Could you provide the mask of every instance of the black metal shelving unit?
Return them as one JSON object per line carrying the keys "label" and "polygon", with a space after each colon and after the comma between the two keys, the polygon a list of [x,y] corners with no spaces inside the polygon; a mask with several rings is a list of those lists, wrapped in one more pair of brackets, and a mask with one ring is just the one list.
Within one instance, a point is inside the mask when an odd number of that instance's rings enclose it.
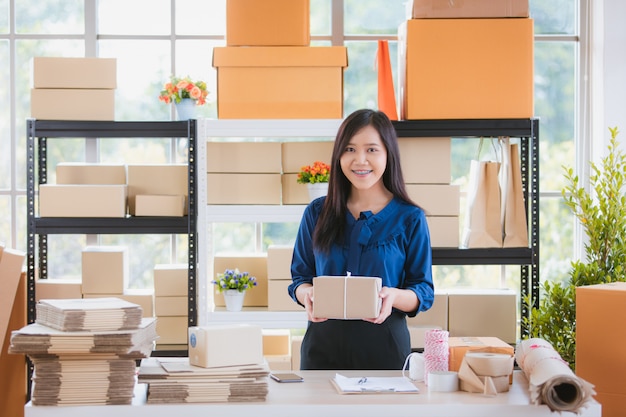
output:
{"label": "black metal shelving unit", "polygon": [[[28,119],[27,124],[27,313],[29,323],[34,322],[36,317],[35,300],[35,267],[39,267],[39,277],[45,280],[48,276],[47,264],[48,260],[47,234],[186,234],[188,238],[188,325],[194,327],[197,323],[196,291],[197,239],[197,164],[196,153],[197,135],[196,120],[168,122],[140,121],[136,122],[96,121],[55,121]],[[39,218],[35,200],[39,185],[47,183],[47,141],[53,138],[97,138],[101,139],[120,138],[185,138],[187,142],[188,166],[188,215],[181,217],[140,217],[128,216],[124,218]]]}
{"label": "black metal shelving unit", "polygon": [[[529,227],[529,247],[517,248],[477,248],[473,249],[433,248],[433,263],[437,265],[520,265],[521,271],[520,293],[522,297],[531,296],[535,306],[538,306],[539,294],[539,127],[539,119],[498,119],[424,120],[394,121],[394,126],[399,137],[441,137],[464,138],[497,137],[507,136],[520,139],[520,152],[523,190],[527,211],[527,220]],[[527,306],[521,302],[521,318],[528,317],[529,313]],[[522,321],[521,330],[522,336],[528,335],[528,331]]]}

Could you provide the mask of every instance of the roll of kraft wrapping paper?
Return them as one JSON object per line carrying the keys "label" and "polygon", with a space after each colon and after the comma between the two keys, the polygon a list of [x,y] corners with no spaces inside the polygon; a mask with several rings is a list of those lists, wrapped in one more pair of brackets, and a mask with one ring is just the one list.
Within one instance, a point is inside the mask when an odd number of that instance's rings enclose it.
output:
{"label": "roll of kraft wrapping paper", "polygon": [[474,393],[482,393],[487,396],[494,396],[498,393],[508,391],[509,387],[509,375],[513,372],[514,360],[513,356],[508,354],[473,352],[467,352],[464,357],[459,370],[460,388],[461,390]]}
{"label": "roll of kraft wrapping paper", "polygon": [[574,374],[568,365],[546,340],[538,338],[530,338],[519,343],[515,352],[515,359],[529,381],[530,400],[534,404],[545,404],[553,411],[569,411],[579,413],[581,409],[587,406],[595,393],[593,385]]}

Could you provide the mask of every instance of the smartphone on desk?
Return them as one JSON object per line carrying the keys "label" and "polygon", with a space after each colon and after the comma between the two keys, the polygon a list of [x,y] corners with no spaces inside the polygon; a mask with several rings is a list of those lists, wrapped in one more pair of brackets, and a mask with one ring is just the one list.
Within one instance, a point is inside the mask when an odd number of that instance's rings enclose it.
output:
{"label": "smartphone on desk", "polygon": [[301,382],[303,381],[303,377],[295,373],[289,372],[285,372],[281,373],[270,373],[270,377],[274,380],[278,382],[284,383],[291,382]]}

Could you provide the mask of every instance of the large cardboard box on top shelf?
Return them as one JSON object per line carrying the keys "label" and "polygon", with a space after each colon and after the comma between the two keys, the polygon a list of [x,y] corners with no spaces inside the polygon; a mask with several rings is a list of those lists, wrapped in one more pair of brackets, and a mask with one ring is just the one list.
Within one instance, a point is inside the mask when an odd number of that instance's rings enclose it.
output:
{"label": "large cardboard box on top shelf", "polygon": [[503,118],[531,118],[534,113],[533,90],[533,20],[529,18],[499,19],[410,19],[401,24],[398,31],[399,96],[401,119],[480,119]]}
{"label": "large cardboard box on top shelf", "polygon": [[[227,269],[237,269],[241,272],[247,272],[256,279],[258,285],[246,291],[244,299],[244,307],[267,307],[268,303],[267,255],[263,254],[246,254],[238,255],[218,254],[214,256],[214,274],[211,280],[216,279],[218,273],[222,273]],[[216,306],[225,306],[224,298],[223,294],[217,292],[216,288],[211,288],[214,293],[214,301]]]}
{"label": "large cardboard box on top shelf", "polygon": [[49,120],[79,120],[112,121],[115,119],[115,90],[111,89],[62,89],[31,89],[31,117],[36,119]]}
{"label": "large cardboard box on top shelf", "polygon": [[227,46],[308,46],[310,42],[310,9],[309,0],[226,0],[226,40]]}
{"label": "large cardboard box on top shelf", "polygon": [[117,62],[116,58],[59,57],[33,57],[33,86],[37,89],[113,89],[117,88],[117,73],[116,68]]}
{"label": "large cardboard box on top shelf", "polygon": [[626,345],[626,332],[618,320],[626,315],[626,282],[613,282],[610,283],[576,287],[576,374],[580,377],[593,384],[597,393],[595,399],[602,404],[602,415],[608,417],[626,416],[626,387],[623,376],[626,371],[626,357],[623,350]]}
{"label": "large cardboard box on top shelf", "polygon": [[401,164],[405,183],[422,184],[442,184],[449,185],[451,180],[451,137],[399,137],[398,142],[401,158]]}
{"label": "large cardboard box on top shelf", "polygon": [[217,70],[217,80],[218,118],[223,119],[337,119],[343,117],[343,70],[348,64],[346,47],[339,46],[319,47],[296,46],[272,47],[256,46],[258,47],[216,47],[213,51],[213,65]]}
{"label": "large cardboard box on top shelf", "polygon": [[465,0],[461,1],[441,0],[413,0],[407,2],[407,19],[430,18],[525,18],[529,17],[529,0]]}

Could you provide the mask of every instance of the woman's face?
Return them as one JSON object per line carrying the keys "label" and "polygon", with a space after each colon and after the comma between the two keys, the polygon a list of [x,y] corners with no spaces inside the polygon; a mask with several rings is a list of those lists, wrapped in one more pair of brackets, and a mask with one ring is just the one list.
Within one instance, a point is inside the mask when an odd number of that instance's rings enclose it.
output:
{"label": "woman's face", "polygon": [[342,171],[355,188],[362,190],[369,189],[382,180],[382,177],[385,171],[387,162],[387,151],[377,130],[372,126],[368,125],[359,130],[349,141],[340,158],[340,163]]}

